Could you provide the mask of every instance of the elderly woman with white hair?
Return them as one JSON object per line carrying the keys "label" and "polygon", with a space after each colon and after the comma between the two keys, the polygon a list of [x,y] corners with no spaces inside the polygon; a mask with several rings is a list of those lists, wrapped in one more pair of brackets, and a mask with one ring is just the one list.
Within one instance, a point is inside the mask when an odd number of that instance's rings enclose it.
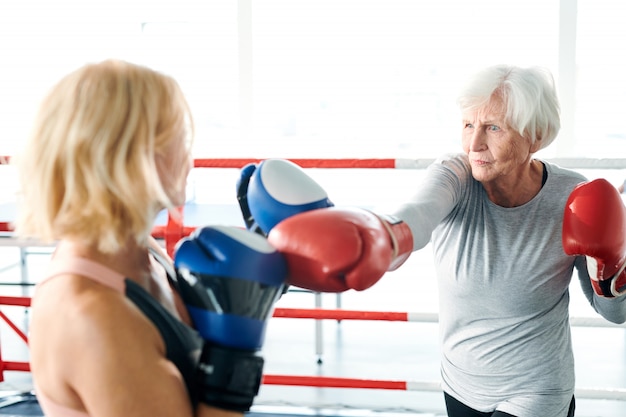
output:
{"label": "elderly woman with white hair", "polygon": [[414,251],[432,241],[439,287],[442,357],[441,374],[449,417],[496,416],[534,417],[539,416],[569,417],[574,415],[574,363],[568,313],[569,296],[568,289],[575,266],[584,292],[597,311],[610,321],[623,322],[626,318],[624,297],[605,297],[594,293],[583,256],[567,256],[563,247],[562,232],[566,202],[577,185],[587,180],[580,174],[534,157],[535,153],[552,143],[560,128],[558,99],[551,74],[542,68],[524,68],[500,65],[484,69],[471,78],[458,99],[462,117],[461,133],[463,153],[440,158],[428,168],[426,177],[415,195],[393,214],[409,225],[414,237]]}
{"label": "elderly woman with white hair", "polygon": [[[472,77],[460,96],[462,152],[441,157],[428,167],[422,182],[414,185],[415,193],[386,217],[367,215],[360,211],[336,207],[308,210],[283,220],[270,230],[267,239],[286,255],[288,263],[301,267],[290,283],[319,291],[338,291],[369,288],[387,271],[400,267],[409,254],[432,243],[439,291],[442,384],[449,417],[569,417],[574,415],[575,372],[569,321],[569,286],[575,268],[590,304],[609,322],[626,322],[626,274],[623,269],[626,250],[622,234],[603,231],[626,229],[626,211],[616,188],[604,181],[588,181],[579,173],[537,158],[533,155],[553,142],[560,128],[559,105],[552,75],[544,69],[501,66],[488,67]],[[283,207],[247,191],[251,209],[260,201],[265,209],[252,214],[255,219],[266,215],[272,206]],[[356,233],[345,232],[347,223]],[[258,166],[266,171],[271,165]]]}

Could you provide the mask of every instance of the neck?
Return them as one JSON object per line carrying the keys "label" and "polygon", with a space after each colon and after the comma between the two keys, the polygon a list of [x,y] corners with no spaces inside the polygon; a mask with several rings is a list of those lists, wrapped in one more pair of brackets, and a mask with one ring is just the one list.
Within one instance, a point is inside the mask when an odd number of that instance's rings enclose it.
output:
{"label": "neck", "polygon": [[138,245],[135,241],[128,241],[119,251],[111,253],[105,253],[90,245],[85,245],[73,240],[62,240],[57,247],[55,252],[55,256],[61,256],[64,254],[86,258],[104,265],[137,282],[141,285],[145,285],[150,281],[151,268],[149,252],[147,247]]}
{"label": "neck", "polygon": [[[54,256],[76,256],[94,261],[106,266],[138,284],[154,297],[160,304],[176,317],[182,317],[187,324],[192,323],[180,299],[175,296],[171,290],[163,268],[152,263],[150,253],[147,246],[140,246],[134,241],[126,244],[120,251],[113,253],[104,253],[91,246],[87,246],[71,240],[62,240],[57,247]],[[158,245],[155,241],[151,244]]]}
{"label": "neck", "polygon": [[493,203],[506,208],[518,207],[532,200],[539,192],[543,185],[543,172],[545,168],[541,162],[537,160],[531,160],[528,165],[525,165],[523,170],[517,172],[509,179],[502,181],[495,181],[492,183],[483,184],[489,198]]}

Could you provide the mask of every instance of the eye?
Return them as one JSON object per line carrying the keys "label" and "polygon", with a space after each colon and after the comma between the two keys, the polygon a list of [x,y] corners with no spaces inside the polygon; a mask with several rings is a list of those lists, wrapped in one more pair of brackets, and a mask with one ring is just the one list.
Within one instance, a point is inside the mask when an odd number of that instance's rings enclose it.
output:
{"label": "eye", "polygon": [[490,125],[489,128],[490,131],[499,131],[500,129],[500,127],[496,125]]}
{"label": "eye", "polygon": [[472,128],[474,127],[473,124],[469,123],[465,123],[464,128],[469,129],[467,128]]}

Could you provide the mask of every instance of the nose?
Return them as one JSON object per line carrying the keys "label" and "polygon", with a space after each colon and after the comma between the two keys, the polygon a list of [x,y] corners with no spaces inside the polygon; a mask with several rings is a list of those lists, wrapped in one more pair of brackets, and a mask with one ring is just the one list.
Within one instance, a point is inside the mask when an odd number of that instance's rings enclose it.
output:
{"label": "nose", "polygon": [[474,129],[469,138],[469,150],[472,152],[478,152],[486,149],[486,142],[485,138],[486,136],[483,130],[478,128]]}

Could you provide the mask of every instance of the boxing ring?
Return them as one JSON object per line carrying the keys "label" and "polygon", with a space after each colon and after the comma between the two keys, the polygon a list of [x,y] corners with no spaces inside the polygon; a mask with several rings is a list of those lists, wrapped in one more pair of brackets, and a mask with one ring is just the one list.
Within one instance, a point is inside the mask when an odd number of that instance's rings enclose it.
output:
{"label": "boxing ring", "polygon": [[[337,294],[336,309],[321,308],[320,294],[315,293],[315,308],[275,308],[272,320],[292,319],[314,321],[316,353],[320,359],[323,354],[321,326],[323,321],[362,321],[424,323],[438,323],[438,314],[428,312],[384,311],[373,311],[346,309],[341,308],[341,297]],[[207,204],[190,202],[178,210],[178,215],[164,212],[159,215],[153,229],[153,236],[161,241],[171,254],[177,241],[190,233],[199,225],[213,223],[218,219],[227,224],[242,226],[243,222],[236,204]],[[263,385],[302,387],[321,389],[343,389],[442,392],[439,380],[414,380],[379,379],[310,375],[295,375],[266,373],[261,381]],[[349,169],[418,170],[426,168],[434,160],[430,159],[413,160],[405,159],[290,159],[304,168],[339,169]],[[19,240],[12,236],[11,222],[14,218],[14,205],[0,204],[0,245],[19,247],[22,258],[22,285],[28,285],[25,258],[28,254],[27,248],[41,246],[36,242]],[[550,161],[564,167],[575,169],[626,170],[626,159],[551,159]],[[3,310],[4,306],[20,307],[26,309],[30,307],[31,298],[27,296],[14,296],[0,295],[0,320],[28,347],[27,330],[15,324]],[[576,384],[576,399],[607,400],[626,402],[626,388],[587,386]],[[193,167],[201,169],[236,169],[260,159],[239,159],[196,159]],[[30,372],[29,362],[3,357],[2,340],[0,333],[0,382],[5,380],[4,372]],[[576,327],[626,329],[626,325],[613,324],[599,317],[570,317],[570,325]],[[234,196],[234,182],[231,188]]]}

